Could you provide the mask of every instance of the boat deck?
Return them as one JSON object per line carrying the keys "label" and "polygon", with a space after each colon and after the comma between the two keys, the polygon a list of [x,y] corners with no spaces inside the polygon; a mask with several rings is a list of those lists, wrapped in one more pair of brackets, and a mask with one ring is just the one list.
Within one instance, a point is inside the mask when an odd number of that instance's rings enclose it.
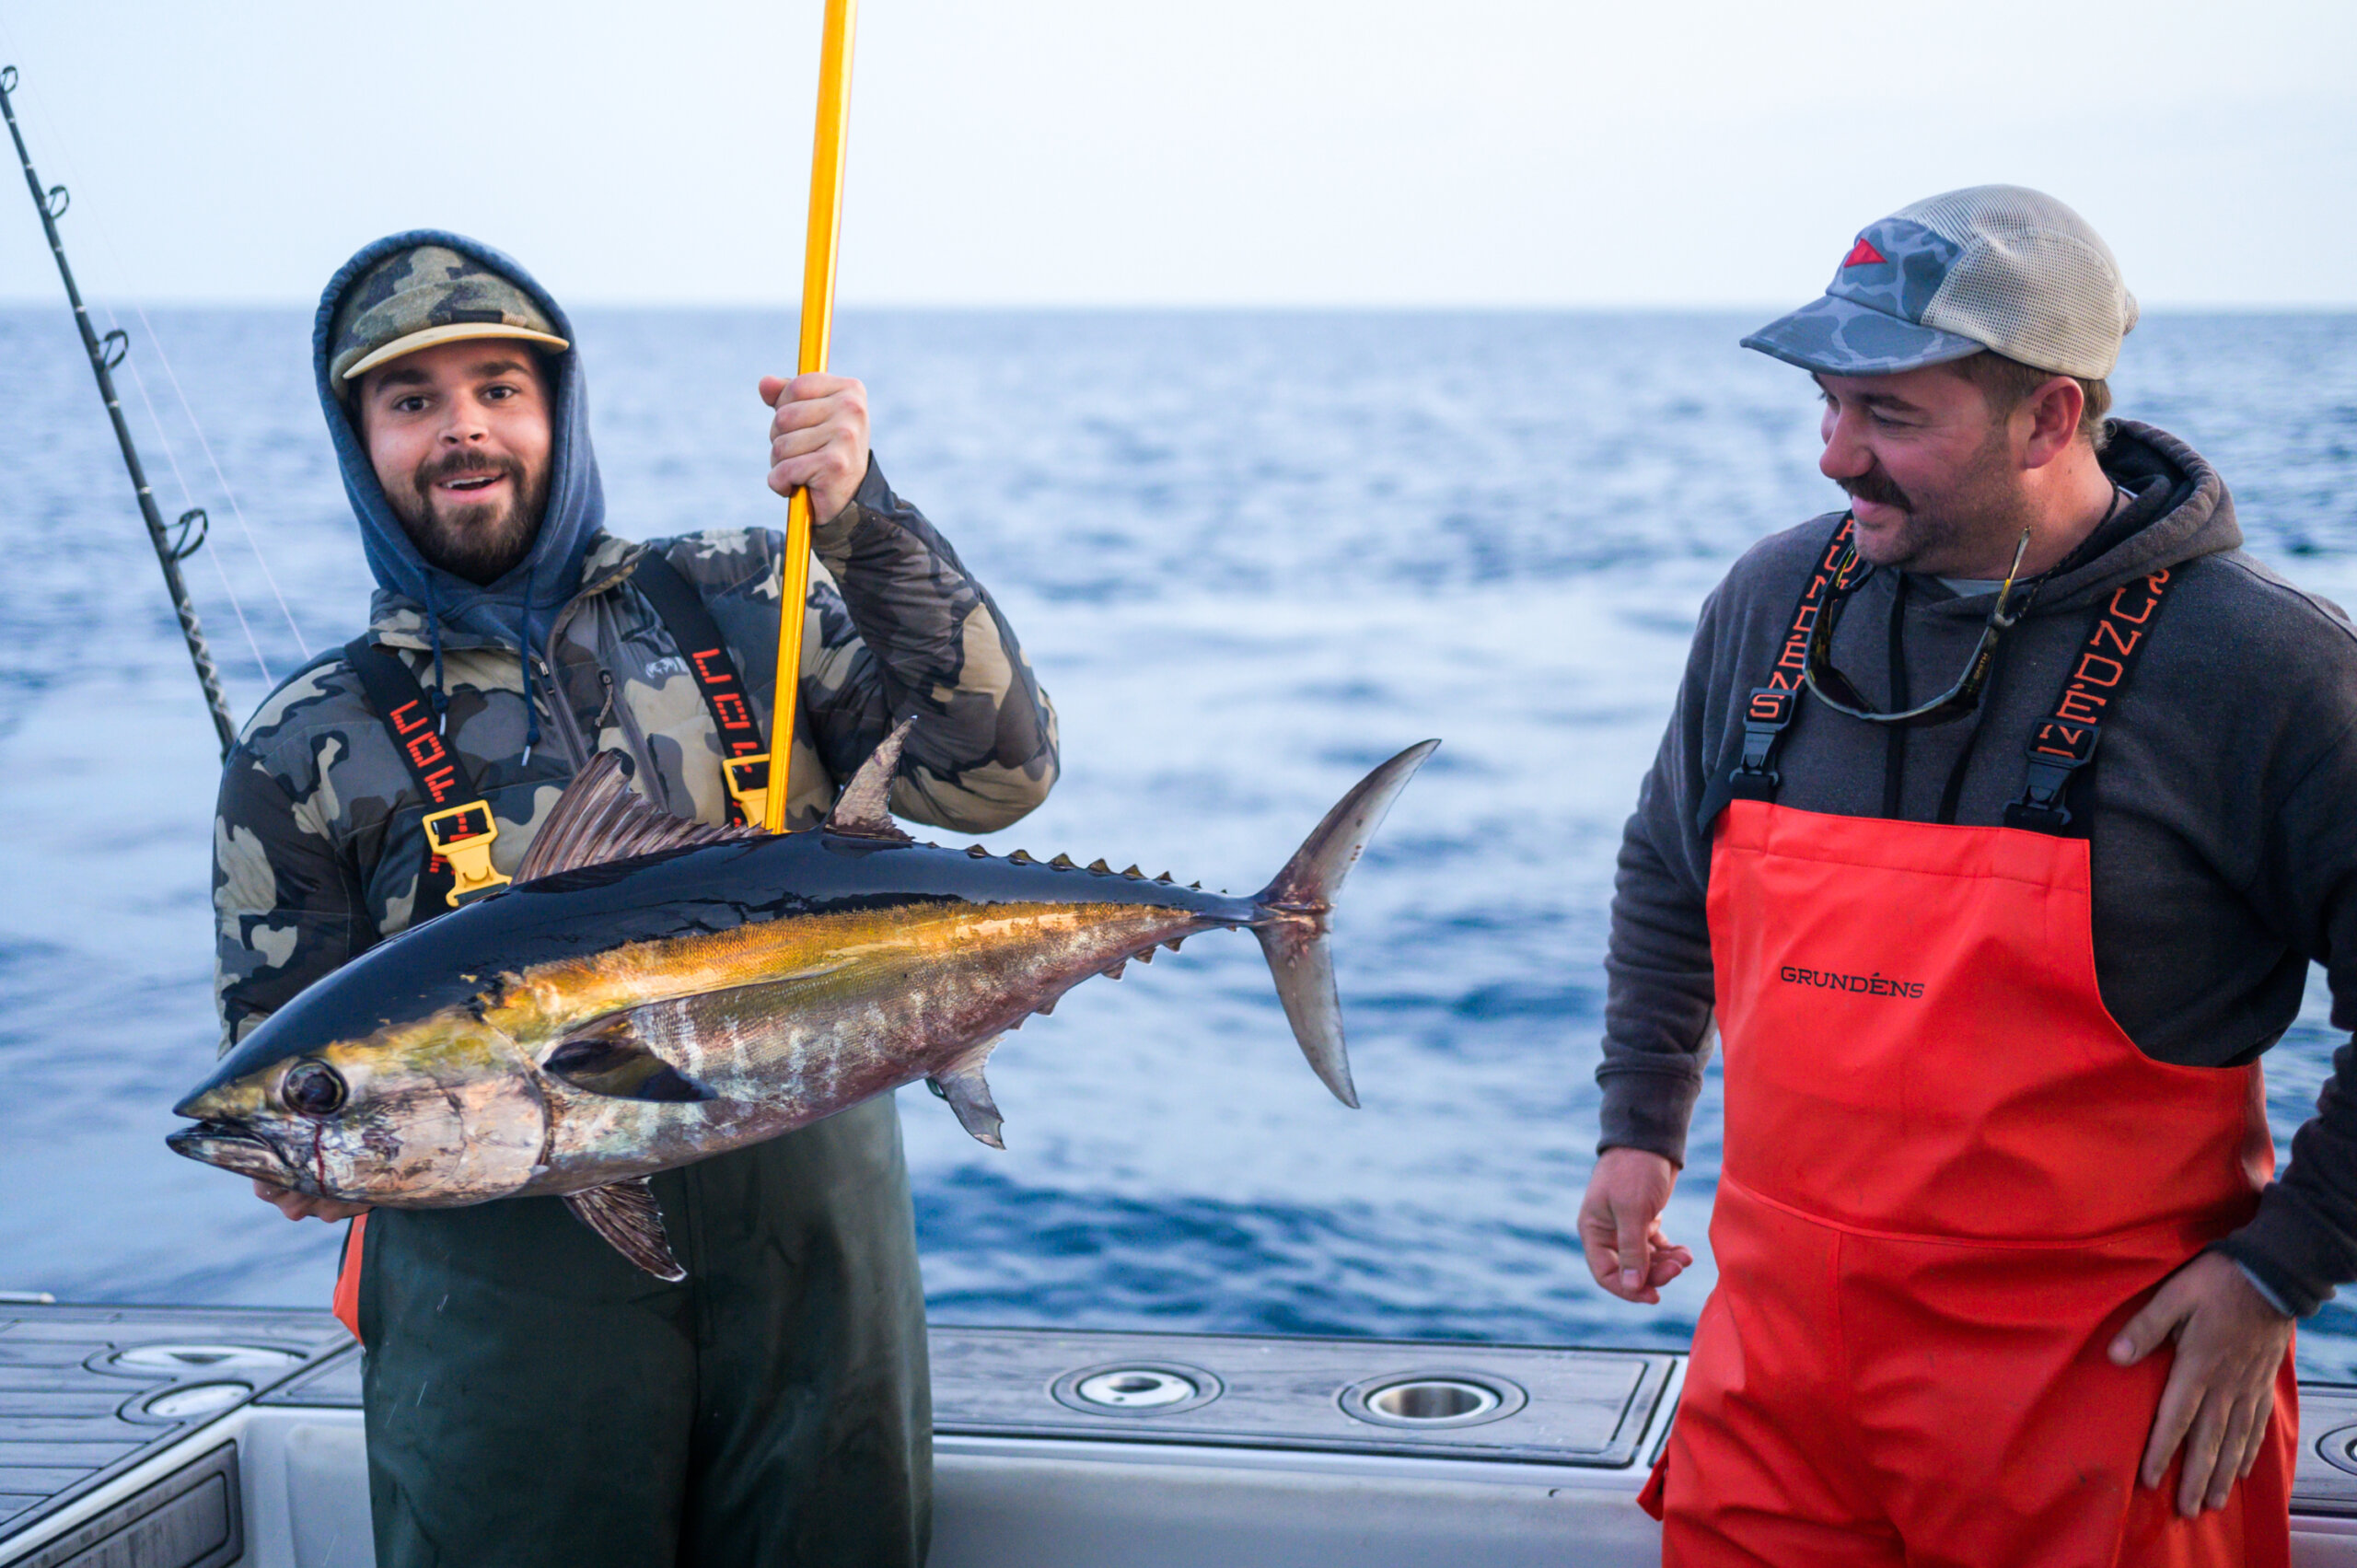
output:
{"label": "boat deck", "polygon": [[[935,1568],[1189,1568],[1349,1561],[1373,1568],[1657,1562],[1657,1534],[1632,1502],[1673,1411],[1683,1357],[1656,1352],[939,1327],[931,1336],[937,1440]],[[322,1312],[0,1304],[0,1568],[362,1568],[370,1562],[357,1345]],[[2303,1386],[2305,1428],[2294,1513],[2303,1565],[2357,1564],[2357,1388]]]}

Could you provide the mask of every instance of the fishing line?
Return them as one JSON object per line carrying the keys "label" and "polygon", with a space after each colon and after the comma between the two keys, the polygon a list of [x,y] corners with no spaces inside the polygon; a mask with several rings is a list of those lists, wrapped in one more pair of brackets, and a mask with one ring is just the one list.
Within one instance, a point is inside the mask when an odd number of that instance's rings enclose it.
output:
{"label": "fishing line", "polygon": [[[309,645],[194,410],[170,362],[164,341],[135,300],[130,305],[189,424],[232,512],[244,544],[261,573],[302,658],[309,657]],[[193,494],[135,359],[125,355],[122,367],[129,369],[181,493],[184,510],[194,505]],[[215,551],[212,563],[266,683],[275,680],[224,562]],[[69,184],[79,184],[79,167],[72,144],[36,93],[29,107],[55,147],[54,164],[62,164]],[[106,220],[102,205],[79,214],[88,219],[102,248],[122,272],[123,252]],[[97,307],[105,312],[110,327],[120,330],[120,320],[111,305],[100,299]],[[18,52],[13,35],[0,23],[0,43],[6,43],[12,56]]]}
{"label": "fishing line", "polygon": [[[182,496],[183,512],[194,506],[193,495],[179,463],[176,452],[134,358],[126,354],[122,366],[128,369]],[[227,575],[219,551],[207,552],[266,685],[273,687],[276,684],[242,604]],[[110,327],[119,329],[119,321],[111,308],[101,303]],[[160,345],[155,343],[150,328],[150,343],[162,359]]]}
{"label": "fishing line", "polygon": [[230,508],[249,550],[256,561],[290,630],[303,659],[309,658],[309,646],[245,516],[163,348],[161,340],[146,319],[144,308],[134,302],[132,308],[138,316],[180,403]]}
{"label": "fishing line", "polygon": [[[157,443],[166,455],[168,464],[181,493],[183,514],[196,506],[192,491],[179,462],[176,450],[145,383],[135,357],[124,354],[120,367],[128,371],[150,421]],[[227,575],[219,551],[207,552],[266,686],[276,683],[239,597]],[[120,319],[110,304],[99,298],[96,308],[103,312],[109,328],[121,331]],[[121,259],[104,227],[103,218],[97,219],[101,242],[120,266]],[[161,362],[166,362],[162,346],[154,334],[152,326],[146,327],[150,347]],[[183,399],[182,407],[193,428],[198,424]],[[52,124],[46,130],[52,137],[58,134]],[[69,169],[74,167],[71,158],[66,160]]]}
{"label": "fishing line", "polygon": [[[178,403],[203,453],[238,524],[244,543],[261,572],[302,657],[308,658],[308,645],[230,485],[199,419],[176,374],[161,337],[135,300],[130,306],[142,323],[146,341],[169,381]],[[135,362],[126,357],[125,366],[130,369],[183,493],[184,507],[195,504]],[[253,648],[266,680],[273,680],[217,552],[214,564]],[[121,269],[123,258],[100,207],[90,215],[102,247]],[[102,303],[111,327],[121,325],[110,305]],[[52,124],[49,134],[59,134]]]}

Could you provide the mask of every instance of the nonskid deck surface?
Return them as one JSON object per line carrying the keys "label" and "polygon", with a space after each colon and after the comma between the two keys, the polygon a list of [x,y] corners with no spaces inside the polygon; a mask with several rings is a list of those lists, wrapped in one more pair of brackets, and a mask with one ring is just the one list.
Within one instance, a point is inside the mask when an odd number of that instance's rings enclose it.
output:
{"label": "nonskid deck surface", "polygon": [[[1333,1560],[1373,1565],[1591,1563],[1598,1566],[1658,1562],[1657,1537],[1632,1500],[1666,1431],[1683,1358],[1666,1353],[1334,1340],[941,1328],[931,1330],[937,1460],[937,1568],[1220,1563],[1225,1567]],[[308,1311],[0,1304],[0,1568],[360,1568],[370,1562],[357,1348],[328,1315]],[[2295,1504],[2302,1564],[2357,1563],[2357,1388],[2305,1385]]]}

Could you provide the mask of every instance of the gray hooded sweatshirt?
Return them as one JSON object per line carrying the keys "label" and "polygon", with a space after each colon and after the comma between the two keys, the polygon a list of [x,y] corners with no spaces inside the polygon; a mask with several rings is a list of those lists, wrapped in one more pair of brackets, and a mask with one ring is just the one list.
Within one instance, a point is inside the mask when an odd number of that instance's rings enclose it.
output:
{"label": "gray hooded sweatshirt", "polygon": [[[2112,588],[2167,567],[2175,575],[2145,652],[2105,724],[2099,752],[2074,783],[2071,807],[2092,842],[2094,947],[2101,1000],[2147,1056],[2178,1065],[2235,1067],[2265,1053],[2295,1017],[2311,960],[2328,968],[2337,1028],[2357,1028],[2357,633],[2341,610],[2283,581],[2247,554],[2223,481],[2192,448],[2154,427],[2118,421],[2103,465],[2134,499],[2045,580],[2029,615],[2009,633],[1978,713],[1957,724],[1906,731],[1850,719],[1805,696],[1781,751],[1778,803],[1811,812],[1996,826],[2025,786],[2027,738],[2054,704],[2099,602]],[[1712,830],[1741,749],[1743,699],[1767,679],[1805,580],[1840,519],[1836,513],[1764,540],[1738,562],[1703,606],[1677,704],[1620,854],[1608,969],[1601,1145],[1645,1148],[1678,1162],[1711,1042],[1714,983],[1705,910]],[[2344,1043],[2317,1106],[2252,1222],[2220,1245],[2293,1311],[2305,1315],[2357,1273],[2357,1051]],[[1834,661],[1876,706],[1894,706],[1894,668],[1905,670],[1901,700],[1924,701],[1956,679],[1981,631],[1991,596],[1957,596],[1935,579],[1875,572],[1852,598],[1833,641]]]}

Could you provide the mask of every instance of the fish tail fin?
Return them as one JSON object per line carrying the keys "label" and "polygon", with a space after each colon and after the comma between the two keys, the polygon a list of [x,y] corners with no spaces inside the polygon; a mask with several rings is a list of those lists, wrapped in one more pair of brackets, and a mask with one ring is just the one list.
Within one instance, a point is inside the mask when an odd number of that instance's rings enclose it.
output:
{"label": "fish tail fin", "polygon": [[1287,1018],[1312,1069],[1343,1104],[1355,1109],[1359,1103],[1350,1072],[1328,938],[1333,899],[1401,789],[1440,742],[1434,738],[1413,746],[1377,767],[1338,802],[1269,886],[1253,898],[1259,915],[1251,926],[1268,959]]}

